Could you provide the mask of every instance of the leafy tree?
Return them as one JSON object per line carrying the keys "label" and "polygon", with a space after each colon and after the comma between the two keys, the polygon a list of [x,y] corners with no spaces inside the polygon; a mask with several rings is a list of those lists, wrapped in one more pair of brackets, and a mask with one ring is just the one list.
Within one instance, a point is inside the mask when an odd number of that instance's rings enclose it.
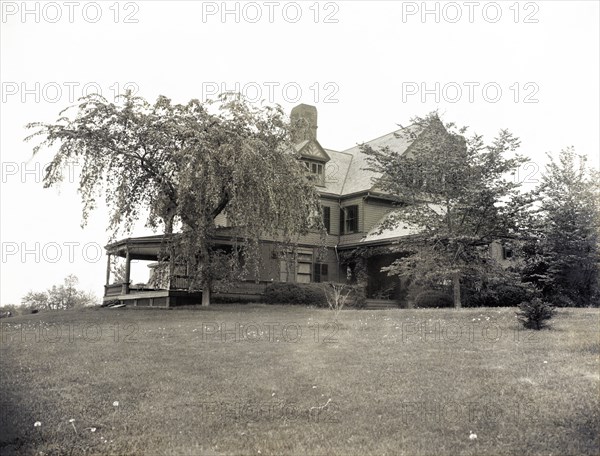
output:
{"label": "leafy tree", "polygon": [[47,292],[37,292],[29,291],[21,300],[21,305],[26,308],[30,310],[37,309],[49,309],[49,300]]}
{"label": "leafy tree", "polygon": [[585,156],[578,156],[571,147],[561,151],[557,160],[548,154],[550,162],[547,166],[539,185],[530,196],[532,200],[537,200],[538,204],[528,213],[529,219],[525,226],[530,239],[523,247],[526,257],[523,269],[524,281],[533,283],[541,291],[544,298],[556,305],[579,306],[600,305],[599,279],[600,273],[600,174],[588,167]]}
{"label": "leafy tree", "polygon": [[[83,224],[104,190],[110,213],[109,227],[115,236],[118,232],[130,232],[138,219],[147,213],[146,225],[155,229],[162,227],[167,235],[180,231],[169,244],[163,258],[169,257],[171,278],[177,265],[183,265],[189,277],[189,288],[203,290],[202,305],[209,305],[211,290],[216,283],[258,269],[258,241],[265,236],[291,243],[318,223],[318,193],[305,177],[304,168],[291,151],[291,128],[280,107],[254,107],[238,95],[223,95],[217,102],[201,103],[195,99],[184,105],[172,104],[168,98],[160,96],[154,105],[127,92],[121,104],[110,103],[100,96],[92,95],[81,99],[74,119],[64,115],[54,124],[33,123],[29,127],[39,129],[27,139],[40,135],[45,140],[33,149],[35,154],[44,146],[60,145],[43,181],[47,187],[60,182],[67,164],[73,162],[82,164],[79,188],[83,203]],[[223,254],[214,241],[217,230],[215,218],[221,214],[227,216],[235,244],[227,257],[227,267],[222,266]]]}
{"label": "leafy tree", "polygon": [[126,276],[126,268],[125,264],[120,257],[114,256],[111,259],[111,275],[113,284],[121,284],[125,282]]}
{"label": "leafy tree", "polygon": [[518,192],[519,183],[509,177],[525,159],[513,153],[519,146],[519,140],[506,130],[502,130],[490,145],[485,145],[482,137],[477,134],[465,139],[466,128],[458,129],[452,124],[444,125],[435,112],[423,118],[416,117],[412,126],[403,130],[402,136],[412,143],[404,154],[386,147],[376,149],[364,144],[361,150],[368,155],[369,168],[382,174],[376,183],[377,187],[396,196],[399,208],[382,225],[381,230],[405,225],[412,226],[418,233],[406,238],[398,249],[413,253],[397,260],[386,269],[388,273],[413,278],[413,283],[453,284],[455,308],[461,307],[461,279],[466,276],[480,275],[498,267],[485,254],[491,241],[513,236],[516,228],[512,216],[519,208],[513,202]]}
{"label": "leafy tree", "polygon": [[97,298],[92,294],[77,289],[78,279],[75,275],[69,275],[64,279],[64,283],[58,286],[54,285],[45,292],[36,292],[30,291],[23,297],[21,302],[23,306],[29,309],[54,310],[63,310],[82,307],[97,304]]}

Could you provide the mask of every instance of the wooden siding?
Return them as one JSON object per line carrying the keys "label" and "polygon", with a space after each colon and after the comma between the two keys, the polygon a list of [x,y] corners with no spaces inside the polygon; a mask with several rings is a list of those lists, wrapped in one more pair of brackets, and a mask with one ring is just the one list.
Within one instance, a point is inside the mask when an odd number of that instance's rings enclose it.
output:
{"label": "wooden siding", "polygon": [[[350,206],[354,206],[354,205],[358,206],[358,232],[363,234],[364,230],[364,200],[362,196],[352,198],[342,201],[341,208],[344,208]],[[338,212],[338,221],[337,226],[339,231],[339,209]],[[347,236],[346,234],[341,236]]]}
{"label": "wooden siding", "polygon": [[321,203],[323,207],[330,207],[330,233],[329,231],[330,236],[339,236],[339,203],[336,201],[332,201],[327,199],[321,199]]}
{"label": "wooden siding", "polygon": [[365,233],[369,231],[388,213],[394,208],[391,203],[387,204],[383,203],[376,203],[372,201],[366,200],[364,203],[364,231]]}

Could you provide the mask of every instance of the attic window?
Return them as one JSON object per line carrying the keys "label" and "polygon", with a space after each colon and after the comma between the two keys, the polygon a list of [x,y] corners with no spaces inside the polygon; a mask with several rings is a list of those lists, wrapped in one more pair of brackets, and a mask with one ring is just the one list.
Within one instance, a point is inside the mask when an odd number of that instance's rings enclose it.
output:
{"label": "attic window", "polygon": [[311,179],[315,181],[316,185],[324,186],[324,164],[320,163],[308,161],[304,161],[305,165],[307,168],[309,174],[308,174]]}

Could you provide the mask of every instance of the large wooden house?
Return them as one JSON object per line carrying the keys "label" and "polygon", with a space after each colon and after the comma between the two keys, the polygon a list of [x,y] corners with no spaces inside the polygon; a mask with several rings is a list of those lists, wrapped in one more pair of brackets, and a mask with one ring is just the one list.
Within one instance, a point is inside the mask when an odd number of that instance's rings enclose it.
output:
{"label": "large wooden house", "polygon": [[[377,174],[367,169],[366,157],[358,146],[342,151],[327,149],[320,144],[317,137],[317,108],[302,103],[291,111],[292,121],[302,120],[310,126],[294,138],[297,155],[305,164],[320,194],[323,220],[328,234],[323,248],[321,236],[317,233],[302,237],[291,263],[288,258],[282,258],[276,240],[264,239],[261,243],[261,269],[259,277],[252,277],[220,296],[258,298],[268,284],[275,282],[292,282],[305,283],[330,281],[344,282],[355,272],[356,261],[361,261],[362,278],[368,299],[396,303],[403,291],[399,281],[381,272],[381,268],[390,264],[395,257],[385,250],[396,240],[415,233],[410,227],[404,226],[380,232],[379,225],[397,206],[394,198],[376,188]],[[168,306],[189,303],[198,303],[201,293],[189,293],[185,288],[185,278],[177,276],[160,280],[151,272],[149,283],[130,286],[129,281],[130,261],[136,259],[156,262],[164,235],[124,239],[106,246],[108,256],[117,255],[126,259],[125,283],[111,283],[110,266],[107,266],[105,301],[131,302],[135,305],[156,306]],[[412,143],[398,130],[367,142],[374,148],[385,146],[404,154]],[[223,233],[217,240],[225,246],[228,242],[228,223],[225,215],[219,215],[215,221]],[[151,271],[156,270],[155,263],[150,265]]]}

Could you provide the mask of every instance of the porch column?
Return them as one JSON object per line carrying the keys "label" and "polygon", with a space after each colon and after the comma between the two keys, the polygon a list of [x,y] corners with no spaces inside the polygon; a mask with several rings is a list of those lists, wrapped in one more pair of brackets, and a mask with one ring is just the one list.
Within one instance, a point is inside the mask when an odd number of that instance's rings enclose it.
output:
{"label": "porch column", "polygon": [[[174,249],[172,245],[170,245],[169,250],[169,265],[167,281],[167,290],[171,290],[173,287],[173,283],[175,271],[175,260]],[[168,305],[168,298],[167,300],[167,307]]]}
{"label": "porch column", "polygon": [[126,254],[125,275],[124,282],[122,286],[122,294],[129,294],[130,272],[131,255],[129,251],[127,249]]}
{"label": "porch column", "polygon": [[109,252],[107,255],[107,259],[106,278],[106,286],[110,285],[110,281],[111,265],[111,255]]}

